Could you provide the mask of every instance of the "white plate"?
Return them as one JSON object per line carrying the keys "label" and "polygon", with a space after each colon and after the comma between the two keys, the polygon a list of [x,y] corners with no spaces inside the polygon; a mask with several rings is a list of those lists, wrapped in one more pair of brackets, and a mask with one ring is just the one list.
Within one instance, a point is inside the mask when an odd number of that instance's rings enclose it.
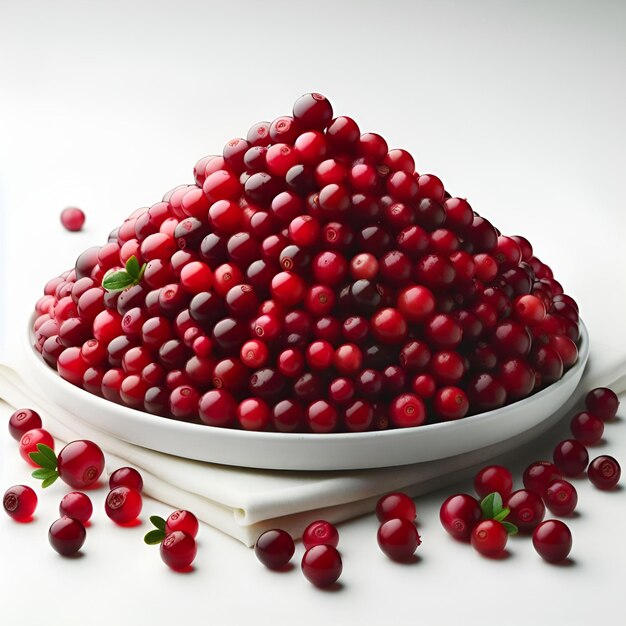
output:
{"label": "white plate", "polygon": [[254,432],[192,424],[164,418],[116,404],[89,393],[65,381],[45,363],[33,347],[31,332],[27,334],[28,375],[49,399],[87,423],[125,441],[155,450],[191,459],[236,466],[285,470],[335,470],[371,468],[402,465],[445,458],[479,449],[505,440],[528,431],[548,418],[571,397],[580,381],[589,353],[589,342],[586,327],[581,322],[581,338],[578,362],[557,382],[532,396],[501,408],[455,421],[402,429],[371,432],[326,434]]}

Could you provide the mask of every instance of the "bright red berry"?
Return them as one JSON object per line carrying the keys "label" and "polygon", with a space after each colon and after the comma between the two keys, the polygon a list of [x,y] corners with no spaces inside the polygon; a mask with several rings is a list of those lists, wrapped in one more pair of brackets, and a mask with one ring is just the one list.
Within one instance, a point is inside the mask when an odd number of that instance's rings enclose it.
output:
{"label": "bright red berry", "polygon": [[570,515],[576,507],[578,500],[577,492],[574,486],[566,480],[558,480],[550,483],[543,497],[546,505],[551,512],[555,515],[562,516]]}
{"label": "bright red berry", "polygon": [[481,499],[493,492],[498,492],[504,500],[511,494],[513,485],[513,480],[511,472],[506,468],[500,465],[492,465],[484,468],[479,471],[474,480],[474,487],[477,494]]}
{"label": "bright red berry", "polygon": [[481,554],[488,557],[494,557],[502,554],[506,546],[508,537],[507,531],[501,523],[495,520],[484,520],[476,525],[473,530],[471,536],[471,542],[473,547]]}
{"label": "bright red berry", "polygon": [[177,510],[169,515],[166,521],[166,535],[176,531],[182,531],[194,538],[196,537],[199,529],[199,524],[195,515],[189,511],[183,510]]}
{"label": "bright red berry", "polygon": [[122,467],[114,471],[109,478],[109,487],[111,490],[121,486],[132,488],[140,492],[143,490],[143,480],[141,474],[136,469],[129,467]]}
{"label": "bright red berry", "polygon": [[160,545],[160,554],[162,559],[171,569],[178,570],[184,570],[190,567],[194,560],[197,554],[197,546],[193,537],[185,532],[177,530],[167,535]]}
{"label": "bright red berry", "polygon": [[3,499],[3,506],[6,513],[15,520],[21,522],[29,521],[36,509],[38,500],[37,496],[33,489],[24,485],[17,485],[9,488],[4,494]]}
{"label": "bright red berry", "polygon": [[41,428],[35,428],[24,433],[20,439],[19,452],[23,459],[32,466],[39,467],[37,463],[30,458],[30,454],[38,451],[37,446],[39,444],[44,444],[54,450],[54,441],[51,435],[45,430]]}
{"label": "bright red berry", "polygon": [[505,507],[511,510],[505,521],[515,524],[520,532],[530,532],[543,520],[545,513],[545,506],[540,496],[533,491],[522,489],[512,493],[505,501]]}
{"label": "bright red berry", "polygon": [[382,523],[378,530],[377,537],[378,544],[380,548],[390,559],[398,561],[405,561],[411,558],[417,548],[421,543],[421,539],[413,522],[406,519],[398,518],[394,518]]}
{"label": "bright red berry", "polygon": [[336,527],[332,524],[324,520],[316,520],[308,525],[305,529],[302,536],[302,540],[306,550],[316,545],[328,545],[333,547],[337,547],[339,540],[339,534]]}
{"label": "bright red berry", "polygon": [[126,525],[135,521],[141,513],[142,507],[142,500],[141,493],[135,489],[124,486],[119,486],[110,491],[105,500],[105,512],[109,518],[118,524],[122,525]]}
{"label": "bright red berry", "polygon": [[84,525],[90,519],[93,512],[93,506],[89,497],[85,494],[81,492],[70,492],[63,497],[59,505],[59,515],[76,519]]}

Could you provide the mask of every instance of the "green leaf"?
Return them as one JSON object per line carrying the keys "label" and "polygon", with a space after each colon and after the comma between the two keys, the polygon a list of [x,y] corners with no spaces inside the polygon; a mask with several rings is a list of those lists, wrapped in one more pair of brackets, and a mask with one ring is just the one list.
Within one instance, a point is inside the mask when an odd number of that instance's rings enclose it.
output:
{"label": "green leaf", "polygon": [[166,525],[166,520],[158,516],[150,516],[150,520],[154,526],[158,529],[162,531],[165,531]]}
{"label": "green leaf", "polygon": [[40,452],[30,452],[29,456],[37,465],[43,468],[50,470],[56,470],[56,460],[52,461],[46,456]]}
{"label": "green leaf", "polygon": [[482,500],[480,504],[484,519],[494,519],[497,514],[502,510],[502,500],[501,496],[498,492],[494,492],[489,494]]}
{"label": "green leaf", "polygon": [[55,453],[53,449],[46,445],[47,444],[38,443],[37,446],[38,451],[49,459],[50,461],[54,463],[55,469],[57,462],[57,458]]}
{"label": "green leaf", "polygon": [[508,522],[504,521],[500,523],[502,523],[506,530],[509,535],[514,535],[518,533],[518,528],[515,524]]}
{"label": "green leaf", "polygon": [[56,472],[54,469],[42,468],[33,471],[31,475],[34,478],[40,480],[44,480],[56,474]]}
{"label": "green leaf", "polygon": [[147,265],[147,263],[145,263],[142,265],[137,278],[137,282],[140,282],[143,278]]}
{"label": "green leaf", "polygon": [[107,275],[103,278],[102,286],[109,291],[115,291],[122,290],[135,283],[135,279],[125,271],[118,271]]}
{"label": "green leaf", "polygon": [[144,538],[144,542],[149,545],[156,545],[161,543],[165,537],[165,532],[161,530],[155,529],[157,530],[152,530],[147,533]]}
{"label": "green leaf", "polygon": [[57,479],[58,477],[58,473],[54,471],[54,474],[42,481],[42,488],[46,488],[53,484]]}
{"label": "green leaf", "polygon": [[136,257],[133,255],[127,260],[125,268],[127,273],[135,280],[139,277],[140,269],[139,263]]}
{"label": "green leaf", "polygon": [[506,519],[510,512],[510,508],[504,508],[496,514],[493,519],[501,522]]}

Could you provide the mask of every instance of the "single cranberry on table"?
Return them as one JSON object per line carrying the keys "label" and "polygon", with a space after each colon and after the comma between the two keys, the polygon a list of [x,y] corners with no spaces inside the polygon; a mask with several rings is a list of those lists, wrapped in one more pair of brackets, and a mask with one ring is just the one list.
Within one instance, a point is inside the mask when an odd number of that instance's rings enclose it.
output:
{"label": "single cranberry on table", "polygon": [[67,516],[63,516],[57,520],[50,526],[48,534],[49,542],[55,551],[64,556],[71,556],[80,550],[84,544],[86,537],[86,530],[82,523],[78,520]]}
{"label": "single cranberry on table", "polygon": [[553,515],[564,516],[570,515],[575,510],[578,500],[577,492],[574,486],[566,480],[558,480],[550,483],[544,495],[544,500],[547,507]]}
{"label": "single cranberry on table", "polygon": [[9,418],[9,425],[8,425],[10,434],[15,440],[19,442],[24,434],[28,431],[34,429],[38,429],[42,427],[42,420],[38,413],[31,409],[25,408],[16,410]]}
{"label": "single cranberry on table", "polygon": [[62,225],[69,231],[75,232],[81,230],[85,222],[85,214],[81,209],[74,207],[68,207],[62,211],[60,217]]}
{"label": "single cranberry on table", "polygon": [[564,561],[568,556],[572,547],[572,537],[571,532],[566,524],[558,520],[547,520],[543,522],[534,530],[532,538],[534,548],[543,559],[551,563],[556,563]]}
{"label": "single cranberry on table", "polygon": [[481,554],[488,557],[496,557],[503,553],[507,543],[508,538],[508,534],[503,524],[493,519],[480,521],[471,532],[471,542],[473,547]]}
{"label": "single cranberry on table", "polygon": [[611,389],[605,388],[597,388],[590,391],[585,398],[585,403],[588,410],[601,419],[605,421],[610,421],[616,416],[619,405],[619,400],[616,394]]}
{"label": "single cranberry on table", "polygon": [[143,490],[143,479],[140,473],[136,469],[129,467],[122,467],[114,471],[109,477],[109,487],[111,490],[121,486],[132,488],[140,492]]}
{"label": "single cranberry on table", "polygon": [[328,545],[333,547],[337,547],[339,540],[339,534],[336,527],[332,524],[324,520],[316,520],[308,525],[303,532],[302,541],[304,546],[307,550],[315,545]]}
{"label": "single cranberry on table", "polygon": [[378,501],[376,507],[376,516],[380,522],[385,522],[391,519],[399,518],[407,520],[414,523],[417,517],[415,502],[407,494],[400,492],[394,492],[382,496]]}
{"label": "single cranberry on table", "polygon": [[481,499],[494,492],[499,493],[504,500],[510,495],[513,485],[513,480],[511,472],[506,468],[500,465],[492,465],[484,468],[479,471],[474,480],[474,488],[477,494]]}
{"label": "single cranberry on table", "polygon": [[76,519],[84,525],[88,522],[92,515],[93,511],[93,506],[89,497],[85,494],[81,492],[70,492],[63,497],[59,505],[59,515]]}
{"label": "single cranberry on table", "polygon": [[255,544],[255,553],[259,561],[269,569],[280,569],[287,565],[293,556],[295,551],[295,545],[293,539],[290,534],[281,529],[270,529],[259,536]]}
{"label": "single cranberry on table", "polygon": [[421,539],[415,526],[414,522],[401,518],[393,518],[382,523],[379,528],[377,534],[377,539],[380,549],[391,559],[397,561],[405,561],[411,558],[417,548],[421,543]]}
{"label": "single cranberry on table", "polygon": [[3,500],[3,508],[8,515],[15,520],[21,522],[29,521],[32,517],[36,509],[38,501],[37,495],[31,487],[24,485],[16,485],[11,487],[4,493]]}
{"label": "single cranberry on table", "polygon": [[26,462],[35,467],[42,467],[38,462],[31,458],[30,454],[38,452],[38,445],[42,444],[54,450],[54,441],[52,437],[47,431],[42,428],[35,428],[23,434],[20,440],[19,449],[20,454]]}
{"label": "single cranberry on table", "polygon": [[193,562],[197,554],[197,544],[192,536],[183,531],[174,531],[166,536],[161,543],[160,548],[160,554],[162,559],[171,569],[178,570],[183,570],[189,568]]}
{"label": "single cranberry on table", "polygon": [[326,545],[316,545],[307,550],[304,554],[301,563],[302,572],[309,582],[318,587],[323,588],[330,586],[338,580],[342,572],[343,567],[341,556],[335,547]]}
{"label": "single cranberry on table", "polygon": [[440,509],[440,521],[445,530],[454,538],[460,541],[469,541],[474,527],[480,522],[482,515],[480,504],[476,499],[467,494],[457,494],[451,496],[445,500]]}
{"label": "single cranberry on table", "polygon": [[584,411],[576,414],[572,419],[570,423],[570,429],[575,439],[586,445],[593,445],[601,441],[604,431],[604,421],[592,413]]}
{"label": "single cranberry on table", "polygon": [[621,468],[619,463],[614,457],[607,455],[601,455],[592,460],[588,468],[588,475],[589,479],[596,488],[603,490],[609,490],[614,488],[620,480],[621,474]]}
{"label": "single cranberry on table", "polygon": [[518,529],[521,533],[525,533],[532,532],[536,527],[544,519],[545,513],[545,506],[541,497],[533,491],[525,489],[521,489],[511,493],[504,503],[504,506],[510,510],[506,520],[516,525]]}
{"label": "single cranberry on table", "polygon": [[130,524],[136,520],[140,514],[142,509],[142,497],[140,492],[135,489],[123,486],[112,489],[108,494],[105,501],[105,511],[107,515],[111,520],[120,525],[126,525]]}
{"label": "single cranberry on table", "polygon": [[587,450],[584,445],[575,439],[570,439],[560,442],[555,448],[553,454],[554,463],[564,476],[569,477],[574,477],[578,476],[584,472],[589,462],[589,455]]}

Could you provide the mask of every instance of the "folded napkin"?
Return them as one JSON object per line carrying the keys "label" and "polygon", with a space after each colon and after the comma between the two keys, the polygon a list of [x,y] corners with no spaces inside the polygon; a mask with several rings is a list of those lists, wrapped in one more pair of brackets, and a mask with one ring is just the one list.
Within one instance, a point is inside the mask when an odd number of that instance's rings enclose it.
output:
{"label": "folded napkin", "polygon": [[146,494],[173,507],[193,510],[200,519],[249,546],[253,545],[259,534],[268,528],[281,527],[298,536],[309,522],[317,518],[323,518],[336,523],[372,511],[377,497],[390,491],[403,490],[414,497],[458,481],[474,472],[478,466],[501,455],[524,454],[537,437],[570,411],[582,393],[595,386],[610,385],[617,391],[626,391],[626,355],[607,346],[601,348],[602,358],[596,358],[593,351],[583,379],[573,398],[548,420],[522,435],[483,449],[443,460],[398,467],[367,470],[332,472],[273,471],[231,467],[188,460],[146,449],[117,439],[82,422],[78,416],[72,414],[38,395],[36,390],[28,388],[19,373],[21,359],[13,357],[13,367],[0,364],[0,397],[13,407],[29,406],[42,414],[47,429],[63,443],[78,438],[92,439],[105,450],[109,472],[123,465],[135,466],[143,474]]}

